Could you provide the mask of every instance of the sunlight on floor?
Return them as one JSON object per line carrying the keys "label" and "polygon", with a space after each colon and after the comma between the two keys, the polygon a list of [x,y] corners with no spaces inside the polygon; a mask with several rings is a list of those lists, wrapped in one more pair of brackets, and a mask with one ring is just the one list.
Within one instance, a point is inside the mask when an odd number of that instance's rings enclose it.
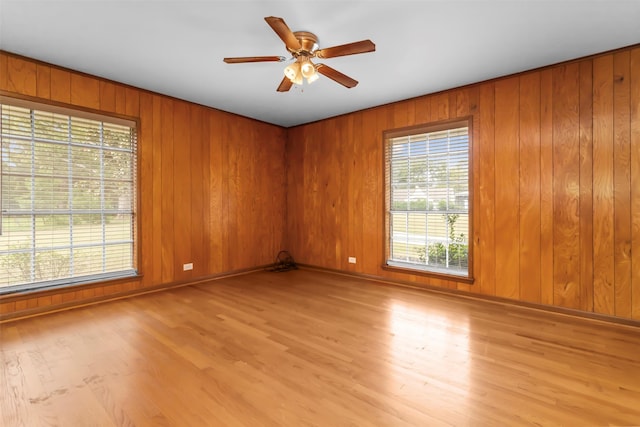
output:
{"label": "sunlight on floor", "polygon": [[[393,378],[396,383],[392,386],[395,394],[412,400],[428,395],[432,391],[446,389],[450,395],[450,399],[441,399],[448,402],[454,407],[460,404],[459,399],[468,397],[470,378],[469,328],[467,319],[450,319],[450,315],[431,311],[420,305],[413,305],[404,301],[394,301],[391,306],[389,327],[392,335],[390,346],[393,368]],[[440,369],[440,365],[449,366],[453,364],[460,367],[453,371]]]}

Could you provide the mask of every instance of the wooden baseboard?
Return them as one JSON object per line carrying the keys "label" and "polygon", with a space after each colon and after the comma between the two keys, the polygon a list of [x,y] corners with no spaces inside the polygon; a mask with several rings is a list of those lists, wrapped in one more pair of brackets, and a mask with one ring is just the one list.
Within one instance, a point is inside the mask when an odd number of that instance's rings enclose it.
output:
{"label": "wooden baseboard", "polygon": [[640,320],[622,318],[604,314],[596,313],[550,305],[527,302],[500,297],[473,293],[455,289],[437,287],[432,285],[391,279],[380,276],[352,272],[322,267],[306,264],[297,264],[300,269],[309,270],[328,273],[363,279],[387,285],[406,287],[419,290],[442,294],[489,303],[540,311],[577,318],[617,325],[629,326],[635,329],[640,327]]}
{"label": "wooden baseboard", "polygon": [[[183,282],[174,282],[110,294],[93,297],[81,300],[66,302],[59,304],[33,308],[2,314],[0,314],[0,324],[21,319],[88,306],[121,299],[187,286],[205,283],[230,277],[249,274],[255,272],[264,270],[272,266],[272,264],[260,266],[201,277],[195,280]],[[51,294],[50,290],[44,292]],[[33,298],[33,293],[28,295]]]}

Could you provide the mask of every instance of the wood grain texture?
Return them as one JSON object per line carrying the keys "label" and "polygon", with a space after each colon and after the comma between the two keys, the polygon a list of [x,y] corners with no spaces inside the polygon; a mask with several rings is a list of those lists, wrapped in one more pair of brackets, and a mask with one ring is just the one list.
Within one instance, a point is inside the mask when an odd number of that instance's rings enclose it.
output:
{"label": "wood grain texture", "polygon": [[[362,205],[362,227],[363,233],[361,245],[357,250],[356,254],[358,262],[358,273],[377,272],[378,267],[379,269],[383,243],[379,237],[382,229],[382,209],[383,201],[381,176],[383,176],[381,155],[378,149],[381,143],[381,132],[377,129],[376,114],[375,110],[367,110],[363,112],[360,132],[363,136],[362,140],[364,156],[361,160],[363,162],[362,168],[357,169],[356,173],[362,172],[362,187],[360,198]],[[419,110],[425,105],[417,103],[415,107],[416,120],[422,114],[427,114]],[[372,194],[379,194],[379,197],[368,197]]]}
{"label": "wood grain texture", "polygon": [[50,99],[51,89],[51,80],[50,76],[51,72],[51,67],[47,65],[41,64],[36,64],[36,97],[44,99]]}
{"label": "wood grain texture", "polygon": [[631,154],[631,210],[632,232],[632,247],[631,251],[632,257],[631,263],[632,281],[632,317],[635,319],[640,319],[640,47],[631,51],[630,66],[630,124],[631,132],[630,136]]}
{"label": "wood grain texture", "polygon": [[579,166],[579,66],[575,63],[553,68],[553,88],[554,94],[553,105],[553,183],[554,223],[553,231],[554,239],[554,305],[572,308],[580,308],[580,294],[579,243],[579,185],[580,181]]}
{"label": "wood grain texture", "polygon": [[[365,243],[360,250],[352,244],[353,234],[345,224],[352,224],[353,197],[341,195],[344,191],[357,197],[365,207],[383,204],[382,189],[372,184],[361,186],[349,178],[349,184],[332,181],[331,169],[348,165],[354,155],[359,159],[369,155],[383,159],[381,132],[413,124],[426,123],[471,113],[474,125],[472,167],[474,202],[475,283],[471,286],[450,281],[382,270],[382,254],[376,263],[358,264],[354,271],[390,279],[443,287],[620,316],[638,318],[638,269],[633,269],[634,243],[640,230],[634,177],[634,129],[632,125],[638,107],[634,92],[633,54],[637,55],[637,47],[506,78],[375,108],[375,120],[365,120],[366,125],[354,127],[353,141],[343,141],[340,131],[357,113],[297,127],[289,131],[289,155],[296,155],[288,170],[288,221],[300,236],[289,238],[291,251],[299,262],[332,269],[345,269],[344,257],[335,257],[335,248],[354,247],[356,259],[370,260],[384,252],[384,218],[381,205],[377,215],[363,215],[365,242],[375,242],[377,246]],[[380,163],[379,170],[374,177],[370,166],[355,167],[350,172],[382,185],[385,175]],[[618,69],[625,68],[628,78],[614,82],[614,55]],[[331,209],[336,198],[343,204],[337,212]],[[350,148],[363,139],[372,145],[355,145],[356,154]],[[625,278],[618,284],[616,272]],[[471,89],[477,93],[474,104]],[[622,307],[617,310],[616,295]],[[619,159],[616,152],[627,153]]]}
{"label": "wood grain texture", "polygon": [[[137,243],[141,245],[139,269],[143,276],[139,279],[40,296],[26,296],[0,302],[0,316],[5,317],[73,304],[119,293],[159,286],[226,273],[238,268],[255,267],[271,263],[283,245],[284,225],[285,177],[277,177],[284,170],[286,133],[282,128],[156,94],[12,55],[0,51],[0,71],[7,71],[11,62],[12,86],[8,81],[8,73],[0,72],[0,90],[18,95],[31,94],[44,103],[49,100],[67,105],[131,117],[139,122],[139,168],[138,172],[140,209],[138,215],[140,234]],[[228,188],[221,185],[227,181],[230,160],[220,154],[233,147],[242,154],[237,180],[242,184],[234,190],[243,195],[231,211],[221,215],[217,202],[229,198]],[[240,230],[241,239],[228,239],[228,229]],[[195,264],[192,272],[182,272],[182,264],[191,261]],[[234,255],[233,264],[214,247]],[[232,123],[235,133],[228,133],[224,123]]]}
{"label": "wood grain texture", "polygon": [[161,278],[161,283],[169,283],[175,276],[176,270],[175,268],[178,263],[175,259],[176,245],[174,238],[176,230],[174,228],[175,224],[174,217],[179,216],[179,212],[175,211],[174,197],[175,193],[174,183],[174,123],[173,119],[174,111],[174,100],[167,98],[161,98],[161,138],[160,142],[162,149],[162,162],[160,166],[163,171],[161,181],[161,199],[155,202],[160,206],[162,213],[160,243],[162,251],[162,255],[160,261],[162,273]]}
{"label": "wood grain texture", "polygon": [[189,188],[185,189],[189,192],[191,215],[189,223],[189,239],[191,243],[189,262],[193,263],[193,269],[190,277],[199,277],[208,271],[206,267],[206,261],[209,257],[208,246],[205,241],[206,232],[202,230],[209,220],[207,213],[204,209],[205,201],[208,193],[205,189],[203,175],[204,169],[208,167],[208,156],[205,152],[209,147],[202,142],[207,132],[208,120],[204,121],[205,110],[192,104],[188,106],[190,119],[189,128],[189,161],[190,175]]}
{"label": "wood grain texture", "polygon": [[192,180],[191,173],[193,169],[198,167],[198,164],[191,164],[191,146],[189,105],[185,102],[175,101],[174,105],[173,118],[173,153],[172,157],[173,165],[172,183],[173,187],[173,231],[175,238],[172,244],[174,252],[174,276],[180,281],[189,280],[192,276],[192,271],[183,271],[183,264],[192,262],[191,251],[191,188],[190,190]]}
{"label": "wood grain texture", "polygon": [[[138,218],[149,218],[149,220],[140,222],[140,237],[138,240],[141,245],[140,253],[150,255],[141,257],[138,264],[139,271],[144,275],[143,279],[144,285],[148,286],[152,282],[153,238],[153,198],[149,197],[138,197],[139,203],[137,214]],[[144,144],[140,144],[138,150],[138,179],[140,183],[140,188],[153,189],[153,153],[152,146]],[[141,116],[140,121],[141,125],[138,133],[140,140],[153,139],[153,95],[148,93],[144,93],[141,98]]]}
{"label": "wood grain texture", "polygon": [[444,92],[439,94],[430,96],[431,104],[431,118],[430,118],[432,122],[444,120],[451,118],[449,112],[450,104],[449,106],[450,97],[448,92]]}
{"label": "wood grain texture", "polygon": [[99,81],[100,80],[83,75],[72,73],[70,77],[70,103],[76,106],[93,109],[96,110],[100,108],[100,86]]}
{"label": "wood grain texture", "polygon": [[639,425],[640,376],[631,374],[640,371],[638,329],[515,307],[386,285],[348,277],[302,270],[283,273],[261,272],[9,323],[1,329],[0,424],[9,427],[25,425],[178,426],[192,425],[267,426],[356,425],[360,426],[541,425]]}
{"label": "wood grain texture", "polygon": [[580,309],[589,312],[593,311],[593,63],[590,59],[580,63],[580,105],[579,109],[580,119],[580,164],[579,168],[580,180],[579,200],[580,206],[579,218],[580,224]]}
{"label": "wood grain texture", "polygon": [[519,222],[519,159],[520,155],[519,134],[519,78],[512,78],[499,81],[495,83],[495,121],[498,125],[495,129],[495,145],[500,148],[495,150],[495,242],[496,272],[496,296],[517,299],[520,293],[519,289],[520,283],[519,273],[520,269],[519,258],[519,235],[520,231]]}
{"label": "wood grain texture", "polygon": [[475,255],[480,259],[481,267],[477,292],[489,295],[495,295],[496,283],[495,228],[495,171],[496,167],[495,160],[495,92],[493,83],[480,86],[479,114],[479,140],[474,143],[479,146],[479,159],[474,163],[479,170],[479,180],[476,193],[479,200],[479,208],[475,213],[479,217],[480,227],[478,231],[479,245],[479,252]]}
{"label": "wood grain texture", "polygon": [[[47,85],[51,101],[67,104],[97,105],[99,110],[140,119],[143,181],[140,190],[142,212],[143,264],[148,266],[143,279],[93,289],[93,297],[200,277],[272,262],[279,249],[288,249],[299,263],[430,285],[583,310],[640,320],[640,249],[640,207],[639,184],[639,50],[637,46],[523,74],[408,100],[288,129],[280,128],[188,103],[187,114],[181,114],[178,100],[158,95],[146,100],[141,90],[4,53],[0,55],[0,88],[11,93],[47,98]],[[474,224],[473,237],[475,283],[471,285],[382,269],[384,239],[382,133],[387,130],[471,114],[474,123],[472,163]],[[90,292],[64,292],[39,302],[52,306],[87,299]],[[2,305],[2,311],[15,313],[39,306],[36,297]],[[179,142],[175,129],[187,128],[189,156],[175,158]],[[191,278],[182,274],[178,251],[197,259]],[[175,196],[188,198],[182,217]],[[175,163],[190,165],[189,173],[176,170]],[[347,256],[356,256],[357,265],[347,264]],[[176,241],[184,230],[188,243]],[[176,192],[188,187],[188,196]]]}
{"label": "wood grain texture", "polygon": [[609,55],[594,59],[593,66],[593,157],[598,160],[594,162],[593,175],[593,222],[594,256],[594,311],[598,313],[615,314],[614,236],[614,170],[613,123],[614,119],[613,96],[613,57]]}
{"label": "wood grain texture", "polygon": [[0,90],[9,91],[8,82],[8,62],[9,58],[7,55],[0,53]]}
{"label": "wood grain texture", "polygon": [[[468,114],[471,115],[472,135],[472,146],[470,156],[470,187],[473,192],[469,194],[473,201],[472,208],[472,238],[471,255],[473,260],[472,269],[473,277],[482,277],[482,264],[479,257],[481,236],[480,231],[481,227],[480,214],[481,205],[477,190],[480,182],[480,167],[476,163],[480,157],[480,123],[478,114],[477,114],[480,101],[480,91],[478,85],[469,89],[469,107]],[[469,284],[465,285],[460,284],[459,288],[467,292],[473,291],[473,286]]]}
{"label": "wood grain texture", "polygon": [[10,92],[14,92],[22,95],[37,96],[37,77],[36,64],[23,58],[9,56],[7,60],[7,90]]}
{"label": "wood grain texture", "polygon": [[50,83],[51,87],[51,100],[69,104],[71,99],[71,74],[69,71],[52,67],[51,70],[51,79]]}
{"label": "wood grain texture", "polygon": [[540,245],[540,126],[540,73],[532,73],[520,77],[519,96],[519,120],[520,150],[519,163],[519,252],[520,276],[519,299],[531,302],[541,302],[541,271],[540,264],[541,260]]}
{"label": "wood grain texture", "polygon": [[[115,96],[115,84],[111,82],[107,81],[100,80],[99,84],[100,84],[99,92],[100,102],[100,110],[106,112],[115,112],[115,103],[116,105]],[[144,111],[141,112],[144,113]]]}
{"label": "wood grain texture", "polygon": [[554,305],[554,246],[553,235],[554,225],[553,185],[553,135],[552,118],[553,84],[552,69],[547,69],[540,72],[541,95],[540,104],[541,123],[540,132],[540,207],[541,215],[540,219],[541,243],[541,303],[549,305]]}
{"label": "wood grain texture", "polygon": [[614,54],[614,146],[614,257],[615,297],[615,316],[631,318],[632,297],[631,292],[631,226],[630,149],[630,95],[629,91],[630,69],[630,51],[625,51]]}

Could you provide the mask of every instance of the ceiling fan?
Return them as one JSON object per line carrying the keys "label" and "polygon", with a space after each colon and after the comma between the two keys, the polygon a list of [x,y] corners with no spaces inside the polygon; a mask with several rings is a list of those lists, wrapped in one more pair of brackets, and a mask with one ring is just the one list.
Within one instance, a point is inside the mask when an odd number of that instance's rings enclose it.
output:
{"label": "ceiling fan", "polygon": [[[318,73],[327,77],[348,88],[355,87],[359,82],[350,77],[324,64],[315,64],[310,59],[317,58],[323,59],[375,51],[375,45],[370,39],[322,49],[317,46],[318,39],[315,34],[304,31],[292,32],[282,18],[276,17],[265,17],[265,20],[283,41],[294,62],[284,69],[285,76],[277,88],[277,92],[285,92],[291,89],[293,84],[301,85],[304,78],[310,84],[319,78]],[[257,62],[282,62],[288,59],[282,56],[254,56],[252,57],[232,57],[224,58],[224,62],[229,64]]]}

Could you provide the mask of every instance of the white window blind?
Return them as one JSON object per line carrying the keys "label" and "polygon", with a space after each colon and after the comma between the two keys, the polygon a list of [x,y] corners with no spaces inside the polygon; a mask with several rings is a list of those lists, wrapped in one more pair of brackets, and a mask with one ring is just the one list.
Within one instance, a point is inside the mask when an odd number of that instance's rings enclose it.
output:
{"label": "white window blind", "polygon": [[430,131],[420,130],[385,138],[386,180],[385,190],[387,239],[386,243],[387,265],[402,267],[455,276],[469,276],[469,244],[470,226],[469,203],[469,135],[468,126],[460,126],[459,121],[454,127]]}
{"label": "white window blind", "polygon": [[37,109],[23,102],[3,99],[1,105],[1,178],[2,226],[0,238],[0,293],[5,293],[114,278],[136,274],[134,263],[134,211],[136,196],[136,130],[133,122],[90,115],[78,112],[78,116],[68,115],[68,110],[54,109]]}

